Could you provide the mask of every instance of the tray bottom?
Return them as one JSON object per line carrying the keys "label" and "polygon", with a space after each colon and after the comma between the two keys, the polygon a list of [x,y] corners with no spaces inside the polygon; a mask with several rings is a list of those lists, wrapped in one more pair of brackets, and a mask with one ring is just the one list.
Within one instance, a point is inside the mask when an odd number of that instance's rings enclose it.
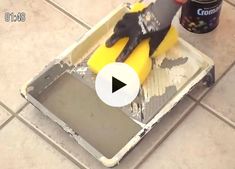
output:
{"label": "tray bottom", "polygon": [[112,157],[129,142],[129,140],[137,134],[142,128],[132,120],[119,109],[110,107],[106,105],[99,99],[94,90],[91,89],[74,76],[68,73],[65,73],[51,85],[39,95],[38,99],[41,104],[63,121],[71,128],[96,149],[108,158]]}

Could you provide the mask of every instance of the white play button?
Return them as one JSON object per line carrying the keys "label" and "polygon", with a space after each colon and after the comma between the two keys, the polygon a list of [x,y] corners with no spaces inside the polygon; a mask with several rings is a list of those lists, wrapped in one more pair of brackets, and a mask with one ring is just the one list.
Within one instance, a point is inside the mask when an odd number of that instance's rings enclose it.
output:
{"label": "white play button", "polygon": [[108,105],[114,107],[121,107],[129,104],[135,99],[139,92],[140,86],[140,82],[137,73],[128,65],[124,63],[111,63],[113,64],[109,64],[102,69],[98,74],[96,78],[95,86],[97,95],[98,95],[101,100]]}

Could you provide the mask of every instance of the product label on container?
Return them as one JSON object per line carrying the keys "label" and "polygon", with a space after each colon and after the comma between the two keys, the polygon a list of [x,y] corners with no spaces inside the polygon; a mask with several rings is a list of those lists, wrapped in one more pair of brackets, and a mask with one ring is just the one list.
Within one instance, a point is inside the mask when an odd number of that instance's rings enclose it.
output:
{"label": "product label on container", "polygon": [[180,21],[183,26],[188,30],[192,32],[199,33],[204,33],[209,32],[214,29],[218,25],[219,21],[219,17],[221,9],[222,4],[222,0],[189,0],[182,8],[182,12]]}

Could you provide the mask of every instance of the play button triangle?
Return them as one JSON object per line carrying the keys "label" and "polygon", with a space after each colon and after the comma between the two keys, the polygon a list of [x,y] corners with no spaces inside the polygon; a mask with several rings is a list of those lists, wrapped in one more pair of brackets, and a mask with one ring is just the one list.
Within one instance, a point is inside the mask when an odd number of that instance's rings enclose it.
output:
{"label": "play button triangle", "polygon": [[116,78],[112,76],[112,93],[116,92],[117,91],[127,85],[127,84],[124,83]]}

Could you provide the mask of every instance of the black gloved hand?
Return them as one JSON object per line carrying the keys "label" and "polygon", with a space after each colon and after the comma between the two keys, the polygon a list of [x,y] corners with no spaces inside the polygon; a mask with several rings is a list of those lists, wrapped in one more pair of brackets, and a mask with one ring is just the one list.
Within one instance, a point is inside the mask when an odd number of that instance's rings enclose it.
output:
{"label": "black gloved hand", "polygon": [[137,46],[143,39],[150,38],[149,45],[150,47],[149,56],[151,56],[162,41],[169,30],[170,28],[171,23],[169,23],[169,25],[165,27],[161,27],[161,25],[154,15],[150,10],[147,10],[151,8],[145,8],[144,10],[140,12],[130,13],[125,14],[123,18],[115,26],[113,35],[106,41],[106,45],[107,47],[111,47],[120,39],[124,37],[129,37],[129,41],[128,42],[119,56],[116,60],[116,61],[120,62],[124,62],[127,58]]}

